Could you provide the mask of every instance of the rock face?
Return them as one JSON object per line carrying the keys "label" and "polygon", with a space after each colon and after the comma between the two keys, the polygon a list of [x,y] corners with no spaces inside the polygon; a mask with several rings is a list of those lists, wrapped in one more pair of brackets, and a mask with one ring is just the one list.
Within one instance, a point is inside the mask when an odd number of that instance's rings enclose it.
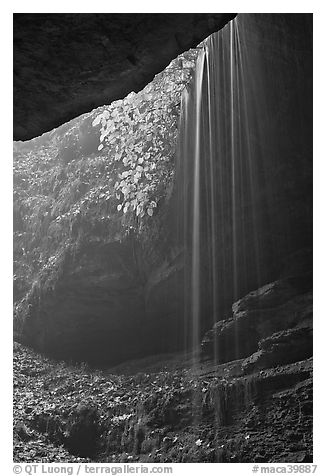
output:
{"label": "rock face", "polygon": [[[267,289],[271,290],[273,286],[283,286],[283,283],[277,282],[257,290],[256,300],[256,306],[252,308],[252,294],[237,302],[234,307],[242,307],[241,311],[233,311],[233,316],[229,319],[217,322],[211,330],[207,332],[202,342],[202,350],[203,356],[210,356],[220,363],[246,357],[245,368],[253,368],[257,369],[280,364],[286,364],[312,356],[312,291],[301,293],[293,288],[295,295],[290,298],[284,293],[281,304],[277,304],[277,299],[268,307],[264,307],[264,295]],[[307,290],[311,285],[307,284]],[[267,301],[271,298],[268,296]]]}
{"label": "rock face", "polygon": [[[177,58],[141,92],[86,114],[36,139],[23,143],[15,143],[15,233],[15,335],[20,341],[60,357],[97,362],[113,362],[150,354],[183,349],[191,321],[186,303],[189,292],[189,257],[191,250],[180,235],[187,201],[182,202],[183,180],[178,153],[180,106],[182,91],[193,88],[191,80],[200,48],[196,48]],[[217,322],[206,341],[205,352],[223,362],[261,353],[253,358],[253,365],[259,366],[264,359],[276,362],[275,351],[305,338],[298,332],[272,335],[290,329],[310,326],[311,311],[310,254],[306,253],[306,261],[297,258],[304,249],[311,250],[311,87],[311,53],[308,32],[301,26],[310,22],[306,17],[254,15],[252,25],[245,29],[248,50],[257,66],[263,50],[263,68],[257,69],[267,81],[269,121],[278,148],[259,138],[260,122],[251,132],[250,139],[259,153],[256,174],[262,178],[249,201],[242,201],[237,209],[232,209],[232,187],[227,187],[223,211],[218,214],[218,232],[214,238],[218,248],[220,281],[217,293],[219,307],[213,309],[208,282],[210,278],[210,255],[204,246],[201,274],[203,311],[200,331],[202,335]],[[237,268],[238,289],[233,290],[234,270],[232,266],[232,210],[238,221],[244,240],[238,240],[238,256],[244,257]],[[257,230],[261,246],[258,276],[254,266],[255,247],[252,218],[253,204],[258,211]],[[225,155],[216,167],[221,173],[215,178],[231,183],[229,156]],[[233,302],[233,317],[225,319]],[[271,337],[270,345],[264,339]]]}
{"label": "rock face", "polygon": [[205,335],[201,345],[203,356],[213,357],[218,363],[226,362],[242,358],[248,358],[245,362],[245,367],[257,368],[277,365],[278,359],[280,360],[279,364],[286,364],[312,356],[312,278],[310,272],[302,276],[293,276],[268,284],[249,294],[235,303],[232,308],[233,314],[231,318],[217,322]]}
{"label": "rock face", "polygon": [[291,363],[303,360],[312,356],[313,351],[312,346],[312,327],[301,327],[299,328],[289,329],[275,333],[259,342],[258,346],[259,350],[243,362],[243,370],[268,368],[289,363]]}
{"label": "rock face", "polygon": [[91,109],[124,97],[131,91],[139,91],[177,55],[195,46],[206,37],[223,27],[236,14],[99,14],[14,14],[14,140],[28,140],[54,128]]}

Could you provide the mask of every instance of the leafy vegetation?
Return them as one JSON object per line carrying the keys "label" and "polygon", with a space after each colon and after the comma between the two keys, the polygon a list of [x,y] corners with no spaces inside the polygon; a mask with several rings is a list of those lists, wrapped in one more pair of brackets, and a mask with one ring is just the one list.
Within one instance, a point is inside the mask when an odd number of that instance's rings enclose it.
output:
{"label": "leafy vegetation", "polygon": [[[130,210],[136,212],[136,216],[144,217],[145,212],[151,217],[157,205],[157,191],[158,185],[164,188],[166,184],[171,178],[173,170],[169,163],[173,160],[177,136],[177,122],[179,114],[180,99],[178,87],[172,85],[164,100],[156,94],[153,85],[149,85],[141,95],[130,94],[125,100],[104,110],[93,122],[93,126],[101,124],[101,130],[99,150],[105,149],[108,154],[113,156],[115,161],[122,161],[124,169],[119,175],[114,187],[118,201],[117,210],[126,213]],[[147,107],[147,100],[151,107]],[[130,103],[132,107],[125,107]]]}

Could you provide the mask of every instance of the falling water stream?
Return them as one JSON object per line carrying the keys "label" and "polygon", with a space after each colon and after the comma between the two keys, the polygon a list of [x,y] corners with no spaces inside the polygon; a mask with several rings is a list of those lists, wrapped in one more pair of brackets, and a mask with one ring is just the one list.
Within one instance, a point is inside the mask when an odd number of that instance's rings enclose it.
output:
{"label": "falling water stream", "polygon": [[[203,314],[209,312],[216,318],[220,309],[219,296],[225,292],[217,292],[231,284],[223,282],[223,272],[230,266],[232,271],[232,286],[228,291],[231,301],[238,297],[239,289],[238,282],[239,248],[238,243],[244,230],[241,218],[241,203],[239,209],[239,201],[243,200],[243,184],[249,177],[250,165],[244,161],[250,162],[250,142],[248,138],[249,130],[244,116],[243,65],[237,20],[234,20],[221,31],[211,36],[201,44],[201,48],[198,55],[191,89],[184,92],[182,103],[182,142],[180,150],[184,169],[184,214],[185,218],[184,237],[190,266],[189,293],[185,314],[191,315],[191,325],[188,329],[188,342],[192,349],[198,349],[203,328]],[[258,243],[255,239],[255,259],[259,254]],[[217,248],[218,244],[224,249],[222,255]],[[254,208],[252,225],[255,229]],[[255,264],[258,270],[258,258]]]}
{"label": "falling water stream", "polygon": [[[220,31],[210,36],[200,45],[191,85],[182,95],[179,152],[179,175],[182,181],[179,203],[180,228],[185,254],[185,293],[184,314],[186,349],[191,350],[193,370],[198,369],[200,364],[200,343],[205,331],[213,326],[215,322],[231,317],[231,306],[236,300],[265,283],[282,260],[279,250],[285,251],[292,246],[290,240],[288,213],[280,214],[274,212],[278,197],[277,172],[282,169],[287,143],[287,138],[274,110],[276,104],[282,104],[282,88],[293,80],[281,71],[278,75],[279,84],[274,84],[268,69],[268,58],[263,57],[264,45],[257,46],[263,37],[257,26],[256,17],[249,15],[239,15]],[[193,397],[193,421],[199,423],[201,398],[195,390]],[[229,345],[235,349],[234,355],[239,356],[240,333],[236,324]],[[215,343],[214,359],[218,363],[223,352]],[[284,54],[284,58],[291,57],[278,40],[278,54]],[[217,420],[221,420],[223,414],[217,414]],[[280,144],[285,148],[282,154]],[[279,189],[282,194],[282,183]]]}
{"label": "falling water stream", "polygon": [[[239,15],[220,31],[210,36],[201,44],[191,85],[185,90],[182,98],[179,153],[179,166],[183,184],[179,203],[186,264],[184,321],[188,348],[198,350],[203,333],[217,321],[230,317],[231,304],[250,291],[264,284],[274,264],[280,263],[279,249],[286,249],[289,223],[283,219],[283,223],[279,223],[280,217],[271,215],[270,209],[277,200],[277,191],[269,183],[274,171],[281,167],[279,143],[286,140],[281,124],[271,114],[274,99],[281,102],[281,95],[277,89],[285,84],[275,85],[268,69],[268,58],[263,58],[264,46],[256,47],[263,37],[258,29],[255,16]],[[230,345],[238,348],[239,336],[237,330]],[[220,349],[215,349],[215,357],[219,358]],[[285,50],[284,57],[290,56]],[[279,79],[284,80],[280,72]]]}

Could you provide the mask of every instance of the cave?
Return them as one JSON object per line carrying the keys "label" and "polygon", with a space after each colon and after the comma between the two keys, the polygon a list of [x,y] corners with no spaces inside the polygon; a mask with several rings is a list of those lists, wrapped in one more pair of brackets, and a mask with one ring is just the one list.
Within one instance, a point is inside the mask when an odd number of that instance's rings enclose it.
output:
{"label": "cave", "polygon": [[[14,357],[19,375],[22,360],[27,358],[29,383],[35,390],[40,378],[51,392],[52,411],[48,414],[46,398],[39,409],[17,431],[17,456],[22,439],[33,441],[33,433],[45,434],[50,444],[63,445],[72,458],[90,458],[95,462],[312,462],[312,14],[21,14],[14,14]],[[94,435],[91,454],[80,448],[74,430],[90,426]],[[63,375],[63,386],[52,382],[47,373],[57,371]],[[68,461],[69,455],[57,456],[49,462]],[[80,415],[93,415],[90,421],[80,420]],[[71,399],[63,404],[61,390]]]}

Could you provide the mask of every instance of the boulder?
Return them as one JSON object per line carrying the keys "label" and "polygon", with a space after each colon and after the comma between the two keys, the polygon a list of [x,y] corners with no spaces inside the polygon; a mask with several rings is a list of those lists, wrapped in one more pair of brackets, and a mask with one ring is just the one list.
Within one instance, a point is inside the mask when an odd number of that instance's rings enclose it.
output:
{"label": "boulder", "polygon": [[258,344],[258,351],[243,361],[242,367],[245,372],[250,372],[259,370],[265,368],[269,368],[296,362],[306,359],[312,356],[313,350],[312,327],[300,327],[277,332],[262,340]]}
{"label": "boulder", "polygon": [[[262,287],[249,293],[244,297],[240,299],[232,305],[233,314],[237,315],[244,311],[263,310],[278,307],[284,304],[292,299],[300,293],[311,289],[312,278],[310,273],[306,273],[298,276],[292,276],[269,283]],[[305,271],[310,268],[308,266]]]}
{"label": "boulder", "polygon": [[[247,357],[258,350],[259,342],[277,332],[298,327],[305,327],[312,324],[312,292],[300,293],[303,282],[309,289],[309,279],[305,276],[284,279],[264,286],[256,291],[250,293],[233,305],[233,314],[231,318],[217,322],[210,331],[205,334],[201,344],[201,350],[203,357],[211,357],[220,363]],[[311,335],[303,332],[304,340],[311,341]],[[299,346],[301,333],[298,329],[293,335],[298,338]],[[262,351],[255,355],[255,359],[261,358]],[[292,345],[290,339],[288,345]]]}

